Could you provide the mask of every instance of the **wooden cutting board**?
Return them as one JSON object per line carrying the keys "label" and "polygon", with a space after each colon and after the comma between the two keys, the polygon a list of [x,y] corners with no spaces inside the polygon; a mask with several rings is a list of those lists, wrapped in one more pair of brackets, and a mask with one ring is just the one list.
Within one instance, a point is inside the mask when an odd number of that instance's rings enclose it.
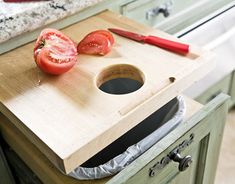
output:
{"label": "wooden cutting board", "polygon": [[[176,96],[186,88],[200,79],[213,68],[214,63],[211,59],[211,53],[191,46],[191,53],[186,56],[181,56],[153,46],[139,43],[114,35],[116,41],[111,52],[105,56],[92,56],[80,55],[76,66],[70,71],[60,76],[50,76],[43,73],[37,68],[33,58],[33,51],[34,43],[30,43],[0,56],[0,109],[31,142],[35,144],[50,161],[61,170],[68,173],[98,152]],[[178,40],[163,32],[150,28],[119,15],[107,11],[61,30],[67,35],[78,42],[89,32],[99,29],[105,29],[110,27],[121,28],[145,34],[155,35],[174,40]],[[144,83],[142,87],[136,91],[128,94],[120,95],[107,94],[98,88],[103,82],[118,77],[125,77],[135,79]]]}

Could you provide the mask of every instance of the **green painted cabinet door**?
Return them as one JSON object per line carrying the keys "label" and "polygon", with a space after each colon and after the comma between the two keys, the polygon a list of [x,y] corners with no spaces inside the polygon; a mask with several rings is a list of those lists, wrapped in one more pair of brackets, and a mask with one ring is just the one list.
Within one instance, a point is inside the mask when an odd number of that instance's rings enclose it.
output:
{"label": "green painted cabinet door", "polygon": [[[223,130],[228,107],[228,95],[220,94],[206,105],[189,119],[181,124],[178,128],[173,131],[156,144],[144,154],[108,182],[109,183],[125,183],[136,184],[141,183],[148,184],[200,184],[213,184],[215,176]],[[191,156],[192,162],[186,170],[182,172],[179,171],[179,163],[173,161],[168,159],[169,155],[171,155],[172,151],[177,149],[179,148],[181,157]],[[154,174],[151,174],[152,170],[154,170]]]}

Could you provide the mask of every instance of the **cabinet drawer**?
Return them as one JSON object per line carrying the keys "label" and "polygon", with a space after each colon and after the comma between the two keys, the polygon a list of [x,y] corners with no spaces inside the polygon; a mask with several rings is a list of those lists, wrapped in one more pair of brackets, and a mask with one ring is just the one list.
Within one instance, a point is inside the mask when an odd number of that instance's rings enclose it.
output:
{"label": "cabinet drawer", "polygon": [[[142,178],[145,179],[142,183],[167,183],[175,181],[178,181],[174,183],[188,183],[186,184],[194,183],[197,172],[196,171],[198,166],[197,163],[199,162],[200,150],[200,144],[201,138],[200,134],[199,134],[193,130],[194,131],[190,131],[185,135],[178,140],[171,146],[169,147],[165,150],[158,156],[154,159],[136,175],[131,179],[131,183],[134,183]],[[191,157],[192,161],[192,162],[189,167],[185,171],[181,172],[179,170],[179,163],[170,160],[168,155],[175,149],[180,145],[184,144],[185,141],[185,148],[181,151],[179,155],[183,158],[187,156]],[[205,140],[201,141],[205,141],[209,138],[206,135]],[[154,173],[155,174],[151,175],[153,171]],[[194,136],[193,139],[192,138],[191,140],[192,136]]]}
{"label": "cabinet drawer", "polygon": [[[226,95],[219,95],[192,116],[189,120],[184,122],[176,129],[141,156],[136,161],[113,178],[112,178],[110,183],[157,183],[161,184],[168,183],[193,183],[197,182],[202,183],[213,183],[218,157],[223,130],[227,109],[227,102],[228,96]],[[193,161],[189,168],[183,172],[179,172],[178,166],[175,162],[171,161],[167,164],[164,164],[166,160],[167,155],[178,146],[184,144],[190,139],[191,135],[194,135],[193,141],[186,146],[185,147],[180,154],[183,156],[189,155],[192,157]],[[150,176],[151,168],[156,168],[156,163],[161,163],[156,170],[154,176]]]}
{"label": "cabinet drawer", "polygon": [[186,1],[180,0],[176,1],[172,0],[139,0],[132,2],[123,6],[122,7],[122,11],[123,15],[136,20],[142,23],[152,26],[154,26],[159,23],[166,20],[167,17],[171,17],[178,13],[182,10],[198,2],[196,1],[190,0]]}
{"label": "cabinet drawer", "polygon": [[[187,27],[193,23],[206,16],[221,7],[232,1],[233,0],[220,0],[216,1],[208,0],[202,0],[196,1],[190,0],[186,1],[182,0],[147,0],[149,1],[142,0],[138,0],[129,3],[123,6],[122,7],[122,14],[128,17],[140,22],[151,26],[156,27],[169,33],[173,34]],[[164,11],[166,14],[170,16],[164,16]],[[160,8],[160,13],[158,13]],[[169,9],[169,14],[168,12]]]}
{"label": "cabinet drawer", "polygon": [[205,104],[207,103],[215,97],[220,93],[225,93],[230,95],[230,86],[232,79],[232,74],[231,74],[227,76],[215,84],[210,87],[202,94],[197,97],[196,100],[203,104]]}

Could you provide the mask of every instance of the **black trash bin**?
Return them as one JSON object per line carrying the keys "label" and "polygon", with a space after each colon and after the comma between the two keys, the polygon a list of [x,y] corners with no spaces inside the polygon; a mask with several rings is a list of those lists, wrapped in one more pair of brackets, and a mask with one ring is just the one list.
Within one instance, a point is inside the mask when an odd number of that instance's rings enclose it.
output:
{"label": "black trash bin", "polygon": [[[175,128],[183,119],[186,109],[184,100],[182,96],[178,96],[169,102],[161,108],[152,114],[133,128],[123,135],[118,139],[91,158],[84,163],[69,174],[69,176],[82,180],[93,179],[97,179],[102,178],[113,175],[117,173],[123,169],[157,142]],[[139,82],[131,79],[115,79],[105,83],[100,87],[102,91],[113,94],[123,94],[128,93],[134,91],[142,86]]]}

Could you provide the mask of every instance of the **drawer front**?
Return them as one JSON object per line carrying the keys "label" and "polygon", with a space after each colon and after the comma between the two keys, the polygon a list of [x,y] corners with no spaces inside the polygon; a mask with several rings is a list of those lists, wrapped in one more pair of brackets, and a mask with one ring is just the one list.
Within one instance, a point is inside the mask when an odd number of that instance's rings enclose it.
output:
{"label": "drawer front", "polygon": [[[205,161],[205,157],[204,160],[200,160],[203,156],[201,155],[206,154],[207,149],[207,145],[209,137],[209,129],[205,130],[206,125],[202,126],[196,127],[190,131],[185,135],[175,142],[175,143],[165,150],[158,156],[148,164],[127,183],[136,183],[141,180],[143,180],[139,183],[152,183],[152,184],[156,183],[160,184],[171,183],[192,184],[195,183],[195,180],[200,178],[197,175],[197,170],[202,169],[202,170],[206,169],[201,164],[197,164],[201,161],[201,162]],[[192,143],[185,147],[185,148],[180,154],[182,157],[191,156],[192,162],[189,167],[185,171],[181,172],[179,170],[179,163],[172,161],[165,165],[162,161],[166,159],[169,154],[178,146],[182,144],[184,141],[189,141],[190,137],[194,133],[194,138]],[[152,167],[158,167],[155,171],[155,176],[150,176]],[[156,166],[157,163],[160,166]]]}
{"label": "drawer front", "polygon": [[[212,184],[214,180],[215,170],[217,163],[225,119],[226,118],[228,103],[227,105],[228,96],[223,94],[218,96],[196,113],[189,120],[182,124],[168,136],[165,137],[129,166],[112,179],[109,183],[128,183],[132,184],[137,183],[157,183],[161,184],[170,183],[180,183],[184,184],[197,183],[201,183]],[[169,161],[169,155],[171,155],[172,151],[180,147],[180,155],[183,157],[190,155],[193,161],[187,169],[183,172],[179,172],[179,164],[173,161]],[[172,141],[174,142],[166,148],[164,147]],[[177,135],[178,139],[174,140],[174,136]],[[188,127],[191,123],[191,128]],[[151,173],[153,169],[154,174]]]}
{"label": "drawer front", "polygon": [[[184,183],[190,184],[193,183],[196,176],[197,165],[199,158],[200,145],[200,141],[201,139],[196,135],[190,131],[184,136],[180,139],[178,140],[171,146],[164,151],[152,161],[143,169],[145,172],[141,172],[136,175],[132,180],[134,180],[130,183],[133,183],[141,178],[147,179],[143,182],[150,183]],[[185,148],[181,151],[179,155],[183,158],[187,156],[191,156],[192,162],[189,168],[182,172],[179,171],[179,163],[175,162],[171,160],[168,164],[163,160],[168,160],[168,155],[170,155],[175,148],[176,150],[178,146],[184,144],[183,142],[185,142],[189,143],[189,145],[185,145]],[[190,135],[194,135],[193,142],[191,143],[187,142],[190,140]],[[155,175],[151,175],[153,170]]]}
{"label": "drawer front", "polygon": [[161,22],[165,20],[169,17],[171,17],[178,13],[182,10],[196,3],[198,1],[188,0],[189,1],[180,0],[176,1],[176,0],[139,0],[132,2],[122,7],[122,14],[126,16],[140,22],[151,26],[155,26],[156,24]]}
{"label": "drawer front", "polygon": [[[213,183],[213,180],[219,152],[219,145],[221,141],[221,136],[217,136],[222,134],[223,130],[225,115],[224,111],[221,107],[215,114],[215,111],[209,115],[203,120],[174,143],[148,164],[130,180],[130,183],[136,183],[137,181],[146,179],[140,183],[157,183],[161,184],[170,183],[179,183],[192,184],[197,182],[200,183],[207,180],[208,181],[204,183]],[[178,163],[171,161],[165,166],[160,167],[156,171],[155,175],[152,177],[149,176],[150,169],[157,163],[161,163],[164,157],[166,157],[176,147],[183,144],[183,142],[189,141],[192,134],[194,135],[193,142],[186,145],[184,150],[180,154],[183,158],[187,155],[191,156],[193,161],[189,168],[184,171],[185,172],[180,172],[178,167],[179,165]],[[205,163],[209,163],[206,166]],[[203,179],[203,175],[205,176]]]}
{"label": "drawer front", "polygon": [[196,98],[197,101],[203,104],[205,104],[207,103],[214,98],[220,93],[225,93],[230,95],[230,87],[232,79],[232,74],[231,74],[227,76],[217,83],[213,85],[206,91],[202,94]]}
{"label": "drawer front", "polygon": [[121,7],[122,13],[124,15],[137,21],[151,26],[156,27],[169,33],[173,34],[187,27],[193,23],[206,16],[224,5],[225,5],[233,0],[220,0],[216,1],[208,0],[202,0],[196,1],[190,0],[186,1],[182,0],[138,0],[129,3]]}

